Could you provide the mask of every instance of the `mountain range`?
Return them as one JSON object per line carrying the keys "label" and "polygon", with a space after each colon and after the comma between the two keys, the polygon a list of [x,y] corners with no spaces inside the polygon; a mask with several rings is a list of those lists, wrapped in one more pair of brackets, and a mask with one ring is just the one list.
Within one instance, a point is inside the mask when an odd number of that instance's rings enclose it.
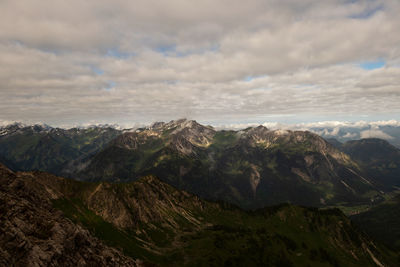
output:
{"label": "mountain range", "polygon": [[271,130],[263,126],[251,127],[241,130],[219,130],[190,120],[182,119],[165,123],[159,122],[143,128],[121,130],[106,126],[98,127],[63,129],[42,125],[27,126],[15,124],[0,128],[0,159],[1,167],[0,222],[1,236],[0,253],[3,265],[15,265],[32,262],[38,265],[56,265],[67,262],[71,265],[187,266],[266,266],[361,266],[397,266],[400,262],[398,238],[400,223],[396,218],[400,183],[400,150],[385,140],[374,138],[347,141],[343,143],[333,138],[327,139],[308,131]]}
{"label": "mountain range", "polygon": [[376,122],[370,123],[366,122],[348,123],[333,122],[332,125],[321,126],[311,125],[305,128],[311,131],[316,133],[326,139],[330,138],[334,138],[338,140],[343,143],[349,141],[372,138],[376,138],[383,139],[387,141],[392,145],[400,149],[400,123],[397,121],[387,121],[385,122]]}
{"label": "mountain range", "polygon": [[47,125],[31,125],[27,126],[19,123],[16,123],[0,128],[0,158],[7,162],[7,166],[20,170],[42,170],[66,176],[70,173],[70,169],[77,163],[92,155],[98,151],[114,138],[119,135],[121,131],[111,127],[73,128],[69,129],[53,128]]}
{"label": "mountain range", "polygon": [[[0,156],[7,165],[16,170],[39,170],[87,181],[127,182],[136,180],[143,176],[153,175],[178,188],[211,200],[222,200],[245,208],[252,209],[287,202],[302,205],[319,207],[341,205],[360,205],[383,201],[385,192],[391,191],[398,185],[399,161],[399,150],[382,141],[382,155],[387,155],[384,144],[390,147],[391,153],[389,158],[367,153],[371,158],[359,158],[350,148],[365,141],[354,141],[338,146],[333,145],[314,133],[304,131],[270,130],[263,126],[253,127],[238,131],[226,130],[217,131],[212,126],[204,126],[194,121],[182,119],[165,123],[155,123],[148,127],[125,131],[118,130],[108,127],[81,129],[75,128],[67,130],[40,126],[20,127],[16,125],[6,128],[0,138]],[[373,138],[365,146],[376,152],[380,150],[373,147]],[[372,156],[376,165],[371,165]]]}

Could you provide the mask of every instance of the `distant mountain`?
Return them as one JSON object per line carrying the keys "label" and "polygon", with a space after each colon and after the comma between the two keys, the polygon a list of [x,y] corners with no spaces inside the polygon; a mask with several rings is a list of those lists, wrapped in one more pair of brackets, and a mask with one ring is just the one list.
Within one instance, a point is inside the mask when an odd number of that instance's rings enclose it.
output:
{"label": "distant mountain", "polygon": [[393,121],[393,125],[390,125],[390,122],[387,122],[387,126],[384,122],[381,123],[377,122],[373,123],[361,122],[352,124],[348,123],[340,124],[334,126],[316,127],[308,127],[309,130],[316,133],[326,139],[333,138],[337,140],[342,143],[353,140],[358,140],[368,138],[376,138],[383,139],[387,141],[392,145],[400,149],[400,123],[396,121]]}
{"label": "distant mountain", "polygon": [[343,144],[344,143],[339,142],[337,139],[333,138],[326,138],[325,140],[335,147],[336,148],[340,150]]}
{"label": "distant mountain", "polygon": [[400,187],[400,150],[384,140],[375,138],[370,138],[366,139],[356,140],[346,142],[341,146],[341,150],[351,156],[351,158],[358,162],[359,165],[363,167],[364,170],[368,172],[369,176],[373,178],[376,183],[382,184],[385,190],[389,191]]}
{"label": "distant mountain", "polygon": [[321,210],[288,205],[283,205],[251,212],[246,212],[232,206],[204,201],[195,196],[176,189],[150,176],[144,177],[135,182],[126,184],[86,183],[57,177],[41,172],[14,173],[0,165],[0,224],[2,236],[0,240],[0,262],[4,265],[23,265],[27,263],[41,265],[56,265],[137,266],[155,264],[159,266],[362,266],[399,266],[397,255],[369,238],[354,227],[347,217],[337,209]]}
{"label": "distant mountain", "polygon": [[194,121],[180,120],[167,123],[156,123],[149,127],[121,134],[88,161],[87,166],[77,175],[82,179],[94,181],[133,181],[144,175],[155,175],[167,183],[209,199],[222,200],[248,208],[256,208],[286,202],[311,206],[323,206],[347,203],[367,203],[381,199],[381,194],[367,177],[360,174],[359,166],[346,155],[317,135],[310,132],[296,131],[269,130],[263,126],[237,131],[217,131],[211,127],[201,125]]}
{"label": "distant mountain", "polygon": [[27,126],[19,123],[0,128],[0,159],[16,170],[39,170],[51,172],[57,174],[70,175],[72,170],[79,169],[81,164],[84,159],[92,155],[98,151],[114,138],[122,132],[113,128],[96,127],[83,129],[76,128],[68,129],[53,128],[46,125],[35,125]]}

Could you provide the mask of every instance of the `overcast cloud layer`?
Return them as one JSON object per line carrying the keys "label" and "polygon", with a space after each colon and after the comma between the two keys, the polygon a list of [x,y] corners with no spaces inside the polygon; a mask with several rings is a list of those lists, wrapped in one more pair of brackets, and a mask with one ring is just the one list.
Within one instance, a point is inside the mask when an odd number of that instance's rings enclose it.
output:
{"label": "overcast cloud layer", "polygon": [[62,125],[86,123],[142,123],[186,117],[213,124],[248,123],[274,121],[286,123],[313,122],[321,120],[387,120],[400,119],[400,1],[394,0],[327,0],[323,1],[311,0],[250,0],[246,1],[226,0],[210,0],[196,1],[180,0],[116,1],[2,0],[0,4],[0,120],[31,122],[43,122],[53,125]]}

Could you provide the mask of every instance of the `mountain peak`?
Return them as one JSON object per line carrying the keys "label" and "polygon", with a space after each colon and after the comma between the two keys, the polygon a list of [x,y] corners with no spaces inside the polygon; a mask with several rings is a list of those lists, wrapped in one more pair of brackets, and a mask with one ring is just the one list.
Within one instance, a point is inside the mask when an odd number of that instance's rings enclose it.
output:
{"label": "mountain peak", "polygon": [[41,123],[37,124],[28,125],[23,123],[18,122],[14,122],[16,123],[9,124],[0,128],[0,136],[2,136],[12,134],[16,132],[20,132],[20,131],[37,133],[50,131],[53,128],[46,124]]}
{"label": "mountain peak", "polygon": [[189,120],[185,118],[182,119],[174,120],[166,124],[166,125],[170,127],[168,128],[172,128],[176,127],[178,129],[190,128],[201,127],[206,127],[198,123],[194,120]]}

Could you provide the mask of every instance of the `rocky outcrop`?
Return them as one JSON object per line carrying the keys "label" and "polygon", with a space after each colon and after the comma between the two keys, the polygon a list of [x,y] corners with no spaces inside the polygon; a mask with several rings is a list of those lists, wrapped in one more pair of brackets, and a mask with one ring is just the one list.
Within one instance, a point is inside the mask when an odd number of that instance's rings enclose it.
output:
{"label": "rocky outcrop", "polygon": [[63,194],[54,188],[38,183],[35,176],[29,173],[14,173],[0,164],[0,266],[141,266],[141,262],[125,256],[119,251],[105,245],[98,239],[92,236],[89,231],[65,218],[62,212],[53,208],[51,200],[59,197]]}
{"label": "rocky outcrop", "polygon": [[257,126],[259,127],[251,128],[243,133],[241,138],[244,143],[250,146],[260,146],[267,149],[275,147],[273,146],[287,147],[304,146],[305,151],[314,151],[326,156],[328,155],[337,160],[343,164],[347,164],[351,162],[350,158],[345,154],[340,151],[324,139],[318,135],[307,131],[274,130],[269,130],[263,126]]}
{"label": "rocky outcrop", "polygon": [[90,209],[107,221],[121,228],[136,228],[142,224],[167,223],[171,226],[178,225],[174,218],[178,216],[183,216],[186,221],[194,227],[199,223],[193,216],[186,214],[186,210],[201,209],[203,204],[199,198],[191,195],[183,191],[179,191],[151,176],[146,176],[135,182],[127,184],[122,187],[114,184],[106,183],[102,183],[92,190],[84,200]]}
{"label": "rocky outcrop", "polygon": [[[301,263],[312,266],[328,265],[339,266],[372,266],[381,264],[387,266],[398,266],[395,257],[357,230],[343,213],[336,209],[321,210],[289,205],[284,205],[247,212],[230,205],[208,202],[188,193],[176,189],[152,176],[144,177],[133,183],[112,184],[108,183],[85,183],[62,178],[41,172],[14,173],[0,165],[0,266],[143,266],[144,262],[127,257],[115,248],[123,250],[126,255],[135,256],[158,266],[231,266],[231,262],[239,262],[241,266],[295,266],[301,256]],[[257,168],[251,165],[255,189],[257,186]],[[116,247],[109,247],[93,235]]]}

